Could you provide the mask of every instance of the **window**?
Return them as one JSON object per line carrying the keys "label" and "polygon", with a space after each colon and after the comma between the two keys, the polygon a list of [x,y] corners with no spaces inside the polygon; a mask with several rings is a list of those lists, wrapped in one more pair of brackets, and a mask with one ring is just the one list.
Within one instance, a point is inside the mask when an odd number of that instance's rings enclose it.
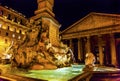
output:
{"label": "window", "polygon": [[20,35],[22,32],[20,29],[19,31]]}
{"label": "window", "polygon": [[9,30],[10,29],[9,25],[7,29]]}
{"label": "window", "polygon": [[15,22],[17,22],[17,18],[15,16],[14,21]]}
{"label": "window", "polygon": [[22,24],[22,18],[20,21],[20,24]]}
{"label": "window", "polygon": [[8,14],[8,19],[11,20],[10,18],[10,14]]}
{"label": "window", "polygon": [[24,25],[24,23],[22,19],[21,19],[20,23],[21,21],[21,25]]}
{"label": "window", "polygon": [[6,32],[6,36],[8,36],[8,32]]}

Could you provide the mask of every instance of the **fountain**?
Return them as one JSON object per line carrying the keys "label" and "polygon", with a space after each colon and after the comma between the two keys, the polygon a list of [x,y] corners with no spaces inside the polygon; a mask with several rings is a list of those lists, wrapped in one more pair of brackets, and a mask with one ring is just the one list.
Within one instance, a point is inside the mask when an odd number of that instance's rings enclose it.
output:
{"label": "fountain", "polygon": [[[80,79],[78,75],[84,74],[84,72],[80,70],[85,66],[82,65],[81,67],[80,65],[76,67],[77,66],[72,64],[74,64],[75,60],[74,55],[71,49],[66,45],[61,42],[59,35],[59,29],[60,25],[54,18],[54,14],[52,11],[54,0],[37,0],[38,5],[38,9],[35,12],[35,16],[31,17],[26,24],[26,27],[28,27],[28,29],[25,34],[23,39],[22,37],[21,40],[17,40],[11,43],[11,45],[7,51],[8,54],[12,54],[11,58],[10,59],[10,65],[0,68],[0,70],[2,73],[2,75],[8,77],[18,79],[16,80],[21,79],[18,81],[39,81],[37,80],[28,80],[28,78],[26,79],[25,77],[32,77],[29,79],[35,78],[48,80],[55,81],[57,78],[57,81],[65,81],[69,80],[73,78]],[[84,77],[84,78],[90,74],[88,72]],[[73,65],[74,66],[72,68],[71,65]],[[6,67],[9,69],[4,69]],[[47,74],[47,78],[46,76]]]}
{"label": "fountain", "polygon": [[86,54],[85,63],[85,67],[82,69],[85,71],[93,71],[94,70],[95,62],[96,61],[95,58],[94,54],[90,52]]}
{"label": "fountain", "polygon": [[43,69],[55,69],[61,67],[69,66],[74,62],[73,55],[70,49],[69,51],[69,47],[66,46],[68,45],[63,44],[60,40],[59,45],[60,46],[54,46],[51,44],[47,35],[48,33],[47,28],[45,29],[44,27],[44,29],[39,25],[40,26],[35,26],[35,24],[31,25],[29,25],[30,23],[28,25],[28,26],[32,26],[26,33],[26,34],[23,41],[17,41],[13,43],[11,48],[9,51],[11,51],[12,56],[11,59],[11,66],[12,68],[16,67],[14,68],[32,69],[38,69],[36,70]]}

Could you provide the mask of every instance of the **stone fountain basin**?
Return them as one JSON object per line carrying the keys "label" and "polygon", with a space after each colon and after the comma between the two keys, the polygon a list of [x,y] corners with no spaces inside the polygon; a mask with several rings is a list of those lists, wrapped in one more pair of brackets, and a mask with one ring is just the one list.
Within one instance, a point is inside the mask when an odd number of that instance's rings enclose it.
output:
{"label": "stone fountain basin", "polygon": [[[76,68],[72,67],[68,67],[60,68],[53,70],[31,70],[27,73],[18,74],[16,75],[27,77],[40,79],[50,81],[67,81],[85,72],[82,71],[82,69],[80,66]],[[75,70],[76,69],[80,68],[79,69],[81,70]],[[73,70],[74,69],[74,72]]]}
{"label": "stone fountain basin", "polygon": [[71,65],[72,71],[76,71],[77,72],[82,71],[85,66],[85,65],[73,64]]}

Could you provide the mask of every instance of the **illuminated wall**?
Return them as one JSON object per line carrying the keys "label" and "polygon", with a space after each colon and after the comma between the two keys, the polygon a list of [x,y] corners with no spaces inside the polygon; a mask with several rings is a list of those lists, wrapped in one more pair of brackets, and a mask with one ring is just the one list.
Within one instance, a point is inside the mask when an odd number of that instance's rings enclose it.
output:
{"label": "illuminated wall", "polygon": [[26,22],[28,21],[26,17],[25,19],[25,16],[20,13],[19,13],[11,8],[9,8],[6,6],[1,6],[0,4],[0,53],[1,55],[4,51],[5,52],[6,49],[10,46],[11,42],[11,41],[15,40],[13,41],[22,40],[23,36],[24,38],[25,33],[28,28],[26,26]]}

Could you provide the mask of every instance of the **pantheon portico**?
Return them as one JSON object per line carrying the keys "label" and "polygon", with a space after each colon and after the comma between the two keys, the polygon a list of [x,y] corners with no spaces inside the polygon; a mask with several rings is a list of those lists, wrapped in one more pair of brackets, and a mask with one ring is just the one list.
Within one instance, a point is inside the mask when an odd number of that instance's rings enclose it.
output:
{"label": "pantheon portico", "polygon": [[73,51],[77,60],[81,62],[84,62],[85,56],[85,54],[90,52],[94,53],[94,54],[96,58],[96,63],[102,65],[116,66],[114,67],[120,66],[120,63],[118,63],[120,60],[120,27],[120,15],[115,14],[111,14],[99,13],[92,12],[69,27],[61,32],[61,36],[63,41],[68,44]]}

